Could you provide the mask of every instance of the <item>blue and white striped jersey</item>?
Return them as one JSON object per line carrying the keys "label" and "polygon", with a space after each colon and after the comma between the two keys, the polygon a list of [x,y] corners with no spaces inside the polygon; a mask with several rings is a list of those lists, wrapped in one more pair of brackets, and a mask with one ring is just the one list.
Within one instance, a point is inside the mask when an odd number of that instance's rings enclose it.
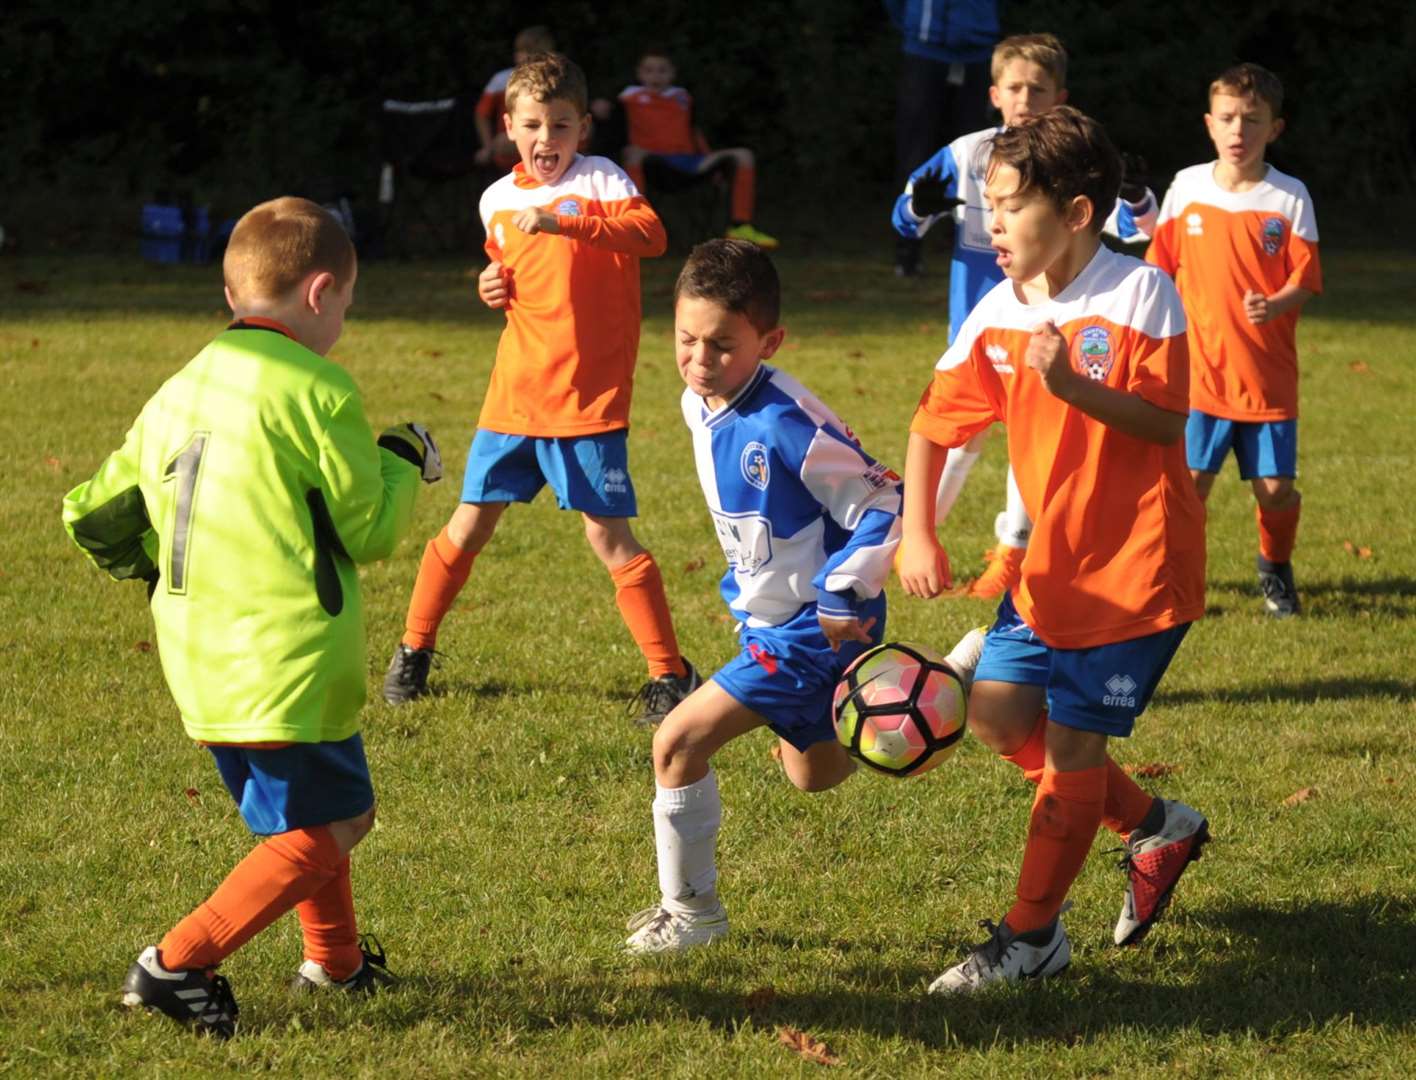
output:
{"label": "blue and white striped jersey", "polygon": [[[950,345],[954,341],[970,311],[1004,276],[991,245],[990,215],[983,195],[990,140],[1004,129],[997,126],[962,135],[944,147],[911,174],[903,193],[897,198],[892,214],[892,225],[901,236],[920,239],[943,215],[917,215],[912,200],[915,183],[924,179],[940,180],[946,185],[946,195],[963,200],[952,212],[955,223],[954,248],[950,272]],[[1103,231],[1128,244],[1149,241],[1159,212],[1154,193],[1147,189],[1143,199],[1133,204],[1118,198],[1103,226]]]}
{"label": "blue and white striped jersey", "polygon": [[763,364],[728,406],[709,413],[701,397],[686,389],[682,398],[683,414],[692,434],[697,472],[728,566],[720,588],[733,615],[750,627],[779,626],[813,602],[823,616],[854,617],[861,602],[879,595],[887,579],[900,535],[901,485],[898,475],[863,451],[848,426],[790,375]]}

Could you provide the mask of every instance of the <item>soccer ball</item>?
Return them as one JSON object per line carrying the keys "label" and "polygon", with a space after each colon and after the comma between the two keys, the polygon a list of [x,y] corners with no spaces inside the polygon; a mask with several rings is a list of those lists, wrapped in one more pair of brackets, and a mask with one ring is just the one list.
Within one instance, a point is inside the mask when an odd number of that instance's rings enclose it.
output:
{"label": "soccer ball", "polygon": [[898,777],[919,775],[938,766],[953,753],[964,733],[967,701],[964,686],[943,657],[923,645],[896,642],[882,644],[863,653],[845,672],[833,695],[833,719],[838,739],[849,752],[871,768]]}

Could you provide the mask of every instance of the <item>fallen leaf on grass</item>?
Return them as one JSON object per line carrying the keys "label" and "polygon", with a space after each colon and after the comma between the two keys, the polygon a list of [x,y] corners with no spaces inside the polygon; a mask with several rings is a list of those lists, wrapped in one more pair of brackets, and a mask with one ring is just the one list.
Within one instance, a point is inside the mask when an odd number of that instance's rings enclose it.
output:
{"label": "fallen leaf on grass", "polygon": [[54,456],[50,455],[46,455],[45,460],[45,464],[54,472],[58,472],[62,470],[63,466],[61,460]]}
{"label": "fallen leaf on grass", "polygon": [[142,653],[148,653],[152,651],[153,647],[152,642],[145,640],[139,640],[134,643],[133,650]]}
{"label": "fallen leaf on grass", "polygon": [[441,402],[446,400],[443,394],[436,391],[429,391],[429,396],[435,400]]}
{"label": "fallen leaf on grass", "polygon": [[781,761],[782,755],[780,744],[775,742],[770,745],[769,756],[775,761]]}
{"label": "fallen leaf on grass", "polygon": [[30,344],[32,349],[40,347],[40,339],[36,338],[32,338]]}
{"label": "fallen leaf on grass", "polygon": [[847,352],[847,357],[853,359],[859,359],[864,358],[865,355],[863,351],[859,350],[852,350]]}
{"label": "fallen leaf on grass", "polygon": [[775,1003],[776,997],[775,989],[769,985],[754,990],[747,994],[745,1000],[745,1006],[750,1011],[762,1011]]}
{"label": "fallen leaf on grass", "polygon": [[1122,766],[1123,771],[1128,775],[1141,778],[1150,779],[1165,777],[1179,771],[1181,767],[1177,765],[1156,762],[1136,765],[1128,764]]}
{"label": "fallen leaf on grass", "polygon": [[1349,364],[1349,369],[1355,373],[1370,373],[1370,367],[1365,361],[1354,361]]}
{"label": "fallen leaf on grass", "polygon": [[1282,805],[1286,808],[1290,808],[1310,800],[1318,795],[1319,791],[1318,787],[1305,787],[1295,792],[1282,801]]}
{"label": "fallen leaf on grass", "polygon": [[184,790],[185,796],[191,805],[199,805],[200,799],[200,795],[197,789],[189,787]]}
{"label": "fallen leaf on grass", "polygon": [[1344,540],[1343,545],[1345,551],[1350,554],[1360,559],[1372,558],[1372,550],[1370,546],[1358,545],[1349,540]]}
{"label": "fallen leaf on grass", "polygon": [[685,573],[693,573],[702,569],[705,565],[705,560],[701,556],[690,560],[685,564],[683,569]]}
{"label": "fallen leaf on grass", "polygon": [[836,1065],[840,1063],[839,1059],[831,1053],[825,1043],[804,1032],[788,1027],[778,1029],[779,1042],[811,1063],[825,1065]]}
{"label": "fallen leaf on grass", "polygon": [[444,355],[443,351],[438,349],[420,349],[416,351],[416,356],[432,358],[439,358]]}

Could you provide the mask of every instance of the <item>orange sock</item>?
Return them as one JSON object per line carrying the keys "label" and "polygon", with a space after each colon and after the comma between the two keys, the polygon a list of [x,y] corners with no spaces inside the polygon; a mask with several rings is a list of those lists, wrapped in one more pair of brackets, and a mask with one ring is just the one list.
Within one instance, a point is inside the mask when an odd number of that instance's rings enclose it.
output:
{"label": "orange sock", "polygon": [[426,545],[410,602],[405,624],[406,630],[402,643],[412,648],[434,648],[439,626],[468,578],[477,553],[464,550],[453,544],[445,528]]}
{"label": "orange sock", "polygon": [[738,164],[735,168],[732,182],[730,211],[732,221],[736,223],[750,223],[755,209],[755,167]]}
{"label": "orange sock", "polygon": [[[1106,761],[1107,777],[1106,798],[1101,822],[1106,828],[1124,837],[1140,825],[1150,808],[1153,798],[1116,764],[1108,755]],[[1047,715],[1044,710],[1026,742],[1011,755],[1001,755],[1008,761],[1022,769],[1025,779],[1034,784],[1041,782],[1045,766],[1045,738]]]}
{"label": "orange sock", "polygon": [[1029,831],[1017,888],[1017,899],[1005,918],[1008,926],[1019,934],[1043,927],[1055,918],[1092,845],[1101,820],[1107,774],[1105,765],[1089,769],[1065,772],[1047,769],[1041,779],[1030,818]]}
{"label": "orange sock", "polygon": [[297,829],[268,838],[245,857],[210,897],[169,932],[159,944],[162,964],[170,971],[214,967],[280,916],[327,885],[347,859],[325,825],[306,829]]}
{"label": "orange sock", "polygon": [[1288,510],[1268,510],[1256,505],[1255,512],[1259,535],[1259,550],[1262,557],[1271,563],[1286,563],[1290,561],[1296,541],[1296,535],[1301,509],[1301,500]]}
{"label": "orange sock", "polygon": [[321,965],[333,980],[342,981],[353,975],[362,964],[362,953],[359,948],[350,874],[350,859],[346,856],[332,880],[296,906],[304,937],[304,957]]}
{"label": "orange sock", "polygon": [[642,195],[646,190],[646,179],[644,169],[642,165],[624,165],[625,172],[629,175],[635,186]]}
{"label": "orange sock", "polygon": [[682,676],[687,671],[680,654],[659,569],[651,554],[646,551],[609,571],[616,588],[616,602],[625,623],[646,660],[651,679],[667,674]]}

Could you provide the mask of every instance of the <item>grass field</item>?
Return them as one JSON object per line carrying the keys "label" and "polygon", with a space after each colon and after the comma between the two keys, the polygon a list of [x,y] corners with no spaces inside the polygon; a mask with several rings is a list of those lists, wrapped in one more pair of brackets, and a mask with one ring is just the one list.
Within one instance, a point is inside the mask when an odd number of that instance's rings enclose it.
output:
{"label": "grass field", "polygon": [[[1103,836],[1073,890],[1071,971],[1051,982],[950,1003],[925,997],[924,987],[1008,908],[1032,793],[1018,774],[969,741],[946,767],[913,782],[862,775],[826,795],[802,796],[782,777],[765,734],[733,743],[716,762],[726,810],[718,857],[733,937],[702,954],[643,963],[619,955],[625,917],[656,900],[648,739],[623,714],[643,670],[576,520],[543,499],[510,512],[443,630],[439,696],[395,712],[376,700],[363,715],[381,818],[354,858],[362,925],[381,935],[402,987],[369,1002],[291,999],[283,987],[299,961],[298,924],[288,916],[224,965],[242,1006],[240,1037],[217,1045],[118,1006],[118,984],[135,955],[204,897],[251,843],[206,754],[186,740],[163,682],[140,587],[111,584],[68,543],[58,518],[62,493],[91,473],[156,386],[224,324],[215,269],[156,269],[127,258],[0,258],[0,390],[4,403],[0,586],[0,1073],[104,1076],[247,1073],[362,1076],[800,1076],[822,1067],[783,1043],[796,1031],[824,1043],[838,1074],[860,1076],[1410,1076],[1416,1073],[1416,724],[1416,552],[1409,489],[1416,462],[1416,334],[1409,317],[1416,257],[1340,249],[1324,251],[1328,289],[1301,321],[1304,514],[1296,563],[1306,614],[1279,624],[1262,615],[1254,578],[1252,497],[1231,470],[1211,498],[1208,613],[1187,640],[1132,740],[1113,747],[1123,764],[1163,766],[1148,787],[1204,809],[1216,838],[1143,948],[1121,952],[1108,944],[1124,886]],[[355,373],[374,423],[419,418],[439,434],[451,476],[422,495],[413,532],[391,560],[364,572],[371,696],[395,642],[422,545],[450,513],[502,319],[474,304],[465,263],[367,264],[338,358]],[[943,274],[901,286],[879,253],[839,256],[802,246],[781,258],[789,339],[778,359],[843,415],[875,454],[900,467],[908,419],[946,335]],[[630,448],[642,514],[636,530],[660,561],[685,653],[709,671],[733,654],[733,630],[715,589],[722,561],[696,484],[669,345],[672,258],[645,265],[645,328]],[[1004,442],[995,436],[955,511],[945,538],[958,572],[977,570],[1003,490]],[[907,601],[892,584],[890,636],[947,646],[991,611],[976,600]]]}

